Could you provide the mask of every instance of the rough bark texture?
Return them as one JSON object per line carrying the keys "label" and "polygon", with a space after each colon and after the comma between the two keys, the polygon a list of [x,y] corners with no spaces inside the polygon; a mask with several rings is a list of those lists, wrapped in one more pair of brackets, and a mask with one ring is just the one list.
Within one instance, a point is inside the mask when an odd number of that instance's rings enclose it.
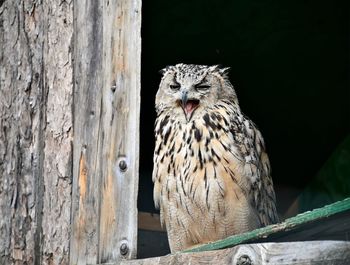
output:
{"label": "rough bark texture", "polygon": [[0,8],[0,173],[0,264],[68,264],[71,198],[72,131],[72,62],[70,45],[73,31],[72,20],[73,10],[72,3],[64,1],[4,1]]}

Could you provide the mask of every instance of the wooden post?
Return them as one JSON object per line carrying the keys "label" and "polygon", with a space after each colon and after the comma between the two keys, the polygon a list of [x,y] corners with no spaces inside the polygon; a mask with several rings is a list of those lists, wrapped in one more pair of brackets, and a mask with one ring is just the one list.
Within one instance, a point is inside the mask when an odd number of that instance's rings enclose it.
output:
{"label": "wooden post", "polygon": [[74,121],[73,176],[72,228],[70,260],[70,264],[87,264],[115,262],[124,258],[135,258],[137,242],[137,201],[138,179],[139,129],[140,87],[141,19],[141,0],[105,0],[91,0],[79,1],[75,0],[74,5],[74,59]]}

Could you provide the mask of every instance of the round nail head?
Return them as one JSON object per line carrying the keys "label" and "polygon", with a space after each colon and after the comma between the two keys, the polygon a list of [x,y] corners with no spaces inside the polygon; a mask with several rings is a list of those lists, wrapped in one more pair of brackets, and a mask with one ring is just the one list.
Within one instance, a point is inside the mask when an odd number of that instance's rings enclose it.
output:
{"label": "round nail head", "polygon": [[121,255],[125,256],[128,252],[128,247],[126,243],[122,243],[120,247],[120,251]]}
{"label": "round nail head", "polygon": [[244,255],[240,256],[237,260],[236,265],[252,265],[252,261],[250,257],[247,255]]}
{"label": "round nail head", "polygon": [[121,171],[125,172],[127,169],[127,165],[125,160],[121,160],[119,163],[119,167]]}

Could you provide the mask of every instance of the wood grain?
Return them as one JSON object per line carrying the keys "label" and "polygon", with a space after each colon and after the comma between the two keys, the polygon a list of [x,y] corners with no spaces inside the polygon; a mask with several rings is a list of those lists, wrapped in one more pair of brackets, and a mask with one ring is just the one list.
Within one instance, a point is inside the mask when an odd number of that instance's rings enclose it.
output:
{"label": "wood grain", "polygon": [[73,95],[71,41],[73,30],[73,5],[68,1],[1,1],[0,8],[0,202],[0,264],[68,264],[70,222],[72,165],[72,93]]}
{"label": "wood grain", "polygon": [[180,253],[160,257],[138,260],[124,261],[119,264],[124,265],[144,265],[167,264],[219,264],[246,265],[251,265],[255,264],[264,265],[270,264],[289,265],[295,264],[296,265],[325,265],[332,264],[343,265],[350,264],[350,242],[340,241],[316,241],[312,242],[271,243],[249,244],[236,246],[232,248],[221,250],[192,253]]}
{"label": "wood grain", "polygon": [[79,3],[73,2],[74,7],[74,34],[73,38],[74,54],[74,101],[73,105],[74,119],[73,168],[72,209],[72,226],[70,246],[70,264],[92,264],[97,263],[98,259],[99,223],[100,185],[101,171],[101,157],[99,145],[101,134],[101,122],[100,117],[102,112],[101,108],[103,83],[102,80],[102,44],[100,40],[102,39],[102,5],[100,1],[80,1]]}
{"label": "wood grain", "polygon": [[74,82],[75,86],[74,103],[74,125],[75,135],[74,142],[72,235],[70,260],[71,264],[91,264],[113,262],[123,259],[136,257],[137,237],[137,210],[139,131],[141,37],[140,39],[141,19],[141,0],[106,1],[98,0],[96,1],[74,1],[75,10],[74,39]]}

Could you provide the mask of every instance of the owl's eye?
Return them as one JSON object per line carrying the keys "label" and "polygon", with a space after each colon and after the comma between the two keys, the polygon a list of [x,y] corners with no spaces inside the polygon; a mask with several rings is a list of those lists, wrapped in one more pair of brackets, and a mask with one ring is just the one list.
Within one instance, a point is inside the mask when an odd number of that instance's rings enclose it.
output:
{"label": "owl's eye", "polygon": [[210,85],[206,84],[197,84],[196,86],[195,84],[195,89],[200,90],[208,90],[210,87]]}
{"label": "owl's eye", "polygon": [[180,84],[176,83],[175,84],[171,84],[170,87],[170,89],[176,91],[180,89]]}

